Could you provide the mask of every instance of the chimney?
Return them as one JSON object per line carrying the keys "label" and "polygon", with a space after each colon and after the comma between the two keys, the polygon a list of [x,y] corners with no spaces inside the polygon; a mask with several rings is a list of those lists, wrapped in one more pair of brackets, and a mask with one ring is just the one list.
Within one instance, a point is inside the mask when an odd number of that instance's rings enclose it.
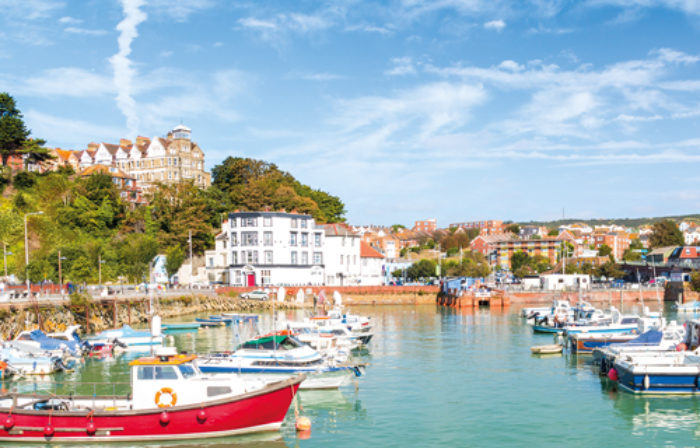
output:
{"label": "chimney", "polygon": [[99,146],[99,144],[94,142],[90,142],[87,147],[87,149],[91,151],[95,151]]}
{"label": "chimney", "polygon": [[125,148],[131,145],[133,145],[132,144],[131,140],[122,138],[120,141],[119,146],[123,148]]}

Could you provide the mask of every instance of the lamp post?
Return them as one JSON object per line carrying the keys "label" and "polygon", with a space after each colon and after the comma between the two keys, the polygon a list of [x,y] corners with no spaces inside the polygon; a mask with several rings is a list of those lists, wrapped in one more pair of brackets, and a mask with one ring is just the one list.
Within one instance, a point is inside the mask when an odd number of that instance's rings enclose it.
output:
{"label": "lamp post", "polygon": [[25,244],[25,275],[27,291],[28,296],[32,295],[31,294],[30,286],[30,282],[28,274],[29,252],[28,247],[28,217],[32,215],[39,215],[44,213],[42,210],[37,212],[32,212],[24,214],[24,222]]}
{"label": "lamp post", "polygon": [[101,253],[99,256],[98,254],[98,281],[100,289],[102,288],[102,282],[101,267],[104,262],[101,257]]}

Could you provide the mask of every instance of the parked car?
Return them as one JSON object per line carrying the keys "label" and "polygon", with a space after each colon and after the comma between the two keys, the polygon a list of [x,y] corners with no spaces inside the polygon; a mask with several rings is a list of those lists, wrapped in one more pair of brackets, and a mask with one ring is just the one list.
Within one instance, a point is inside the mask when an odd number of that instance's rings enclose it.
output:
{"label": "parked car", "polygon": [[260,300],[264,301],[269,300],[269,296],[268,293],[262,290],[255,290],[253,291],[247,292],[240,294],[240,297],[244,299],[251,300]]}

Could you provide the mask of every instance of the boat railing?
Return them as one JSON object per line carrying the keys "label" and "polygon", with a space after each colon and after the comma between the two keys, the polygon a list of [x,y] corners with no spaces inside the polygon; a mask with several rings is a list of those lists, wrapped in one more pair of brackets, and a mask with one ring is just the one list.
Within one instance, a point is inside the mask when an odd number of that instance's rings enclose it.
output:
{"label": "boat railing", "polygon": [[131,386],[129,382],[93,382],[57,381],[44,382],[33,379],[14,379],[1,382],[0,398],[5,397],[13,397],[19,395],[35,397],[38,399],[51,398],[59,396],[70,398],[93,398],[93,409],[96,408],[96,402],[98,398],[103,405],[105,400],[113,400],[113,407],[117,406],[117,400],[131,399]]}

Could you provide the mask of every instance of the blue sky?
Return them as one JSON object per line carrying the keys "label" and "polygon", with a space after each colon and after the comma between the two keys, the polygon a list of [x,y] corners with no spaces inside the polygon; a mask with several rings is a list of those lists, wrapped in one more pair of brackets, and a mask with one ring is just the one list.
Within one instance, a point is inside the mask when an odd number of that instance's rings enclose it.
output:
{"label": "blue sky", "polygon": [[632,217],[695,213],[700,212],[700,0],[431,0],[357,1],[96,0],[0,0],[0,90],[13,94],[33,134],[65,149],[84,149],[89,141],[117,142],[120,137],[163,135],[180,121],[188,126],[205,153],[209,169],[229,155],[267,159],[306,183],[343,198],[352,224],[412,224],[413,220],[436,217],[439,225],[478,219],[528,220],[566,217]]}

